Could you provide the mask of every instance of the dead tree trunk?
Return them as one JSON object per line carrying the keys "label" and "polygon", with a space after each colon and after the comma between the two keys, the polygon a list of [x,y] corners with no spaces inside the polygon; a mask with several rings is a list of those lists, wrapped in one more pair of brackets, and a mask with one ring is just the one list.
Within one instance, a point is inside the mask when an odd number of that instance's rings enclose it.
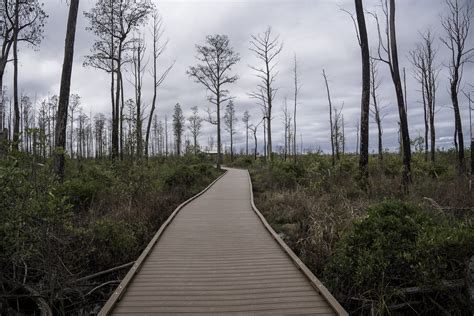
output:
{"label": "dead tree trunk", "polygon": [[297,101],[299,89],[298,83],[297,68],[297,63],[296,54],[294,57],[294,102],[293,123],[293,138],[294,136],[293,142],[294,162],[296,163],[297,158],[296,139],[296,119]]}
{"label": "dead tree trunk", "polygon": [[450,90],[452,103],[454,111],[455,129],[455,138],[457,138],[459,171],[461,175],[465,170],[464,139],[461,116],[458,97],[461,81],[463,69],[465,64],[474,60],[474,55],[472,54],[473,48],[469,49],[467,46],[469,37],[469,33],[472,17],[472,5],[471,1],[464,1],[460,4],[460,0],[446,0],[447,7],[447,16],[442,21],[442,25],[446,33],[446,38],[441,40],[451,52],[449,68],[450,76]]}
{"label": "dead tree trunk", "polygon": [[398,50],[396,38],[395,19],[395,0],[390,0],[389,28],[390,48],[391,55],[392,77],[395,87],[399,112],[401,131],[403,150],[403,163],[404,167],[403,172],[403,185],[406,191],[411,180],[411,152],[409,132],[406,109],[400,76],[398,57]]}
{"label": "dead tree trunk", "polygon": [[333,117],[332,113],[333,113],[329,87],[327,78],[324,68],[323,70],[323,79],[324,77],[326,87],[328,100],[329,108],[330,133],[331,145],[331,150],[332,166],[336,165],[335,164],[335,151],[334,138]]}
{"label": "dead tree trunk", "polygon": [[79,0],[71,0],[68,17],[63,66],[61,78],[61,82],[57,116],[55,144],[56,149],[55,151],[54,164],[53,168],[56,175],[61,182],[64,178],[64,152],[66,145],[66,136],[67,120],[69,99],[74,50],[76,24],[78,12]]}
{"label": "dead tree trunk", "polygon": [[377,68],[374,60],[371,60],[371,93],[373,105],[373,113],[376,125],[377,125],[378,145],[378,158],[381,163],[383,160],[383,141],[382,137],[383,133],[382,124],[382,119],[381,108],[378,102],[377,90],[380,84],[377,79]]}
{"label": "dead tree trunk", "polygon": [[18,44],[19,22],[19,1],[15,1],[14,19],[14,23],[13,56],[13,62],[14,66],[13,79],[14,116],[13,137],[13,149],[17,151],[19,150],[20,119],[19,99],[18,92],[18,50],[17,46]]}
{"label": "dead tree trunk", "polygon": [[[403,160],[402,185],[406,193],[411,182],[411,153],[410,140],[407,116],[406,100],[404,99],[404,95],[400,73],[398,57],[398,50],[396,37],[395,16],[395,0],[383,0],[381,1],[386,23],[385,32],[385,39],[386,43],[383,43],[383,38],[378,18],[376,14],[372,14],[376,20],[379,39],[378,50],[378,57],[377,59],[387,64],[389,67],[396,94],[399,115],[400,123],[400,131]],[[382,51],[384,51],[385,57],[382,56]]]}
{"label": "dead tree trunk", "polygon": [[369,46],[366,25],[362,0],[355,0],[355,5],[358,27],[358,37],[361,50],[362,70],[362,86],[361,109],[360,147],[359,164],[359,170],[364,178],[368,177],[369,144],[369,124],[370,102],[370,59]]}

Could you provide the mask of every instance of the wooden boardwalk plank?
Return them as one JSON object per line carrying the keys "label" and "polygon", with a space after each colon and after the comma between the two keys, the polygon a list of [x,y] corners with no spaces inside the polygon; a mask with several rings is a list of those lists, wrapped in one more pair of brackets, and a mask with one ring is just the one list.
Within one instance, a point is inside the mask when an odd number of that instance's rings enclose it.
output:
{"label": "wooden boardwalk plank", "polygon": [[119,287],[101,311],[100,315],[112,315],[201,314],[272,314],[347,315],[340,305],[279,238],[254,206],[248,172],[244,170],[229,169],[226,174],[199,196],[183,205],[177,210],[160,230]]}

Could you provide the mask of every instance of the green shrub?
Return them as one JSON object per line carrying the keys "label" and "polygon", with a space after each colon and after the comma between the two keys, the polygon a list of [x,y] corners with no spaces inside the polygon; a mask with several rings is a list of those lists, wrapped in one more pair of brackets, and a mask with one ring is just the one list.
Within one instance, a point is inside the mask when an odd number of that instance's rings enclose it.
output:
{"label": "green shrub", "polygon": [[[325,277],[341,299],[352,297],[374,302],[380,313],[384,313],[388,305],[398,303],[404,299],[398,293],[398,289],[414,286],[428,286],[441,283],[442,278],[461,278],[465,259],[471,255],[474,248],[474,230],[470,227],[452,227],[442,218],[435,220],[425,212],[416,206],[396,201],[387,201],[368,209],[366,217],[354,222],[353,227],[345,233],[337,244],[335,252],[326,269]],[[426,305],[421,310],[426,311],[431,309]],[[455,302],[463,306],[462,302]],[[352,304],[348,303],[349,309]],[[459,306],[458,311],[463,309]]]}
{"label": "green shrub", "polygon": [[297,164],[290,162],[281,161],[273,163],[270,170],[270,176],[269,180],[275,188],[292,188],[296,186],[302,179],[305,173],[305,169],[301,164]]}
{"label": "green shrub", "polygon": [[186,165],[181,165],[170,169],[166,174],[163,180],[164,185],[166,189],[176,189],[182,187],[191,186],[194,182],[198,173],[191,167]]}
{"label": "green shrub", "polygon": [[231,166],[238,168],[243,168],[247,169],[247,168],[251,167],[254,162],[254,161],[253,157],[249,156],[240,156],[236,158],[235,157],[234,161],[229,164]]}
{"label": "green shrub", "polygon": [[115,176],[110,170],[100,165],[92,165],[84,168],[82,172],[72,175],[66,179],[61,187],[61,193],[68,198],[68,202],[72,204],[78,210],[85,210],[89,208],[94,199],[99,195],[106,196],[112,193],[112,189],[115,181]]}
{"label": "green shrub", "polygon": [[116,220],[105,218],[92,222],[81,238],[93,240],[90,244],[90,248],[86,250],[89,255],[90,260],[96,269],[102,267],[110,267],[129,260],[134,260],[137,253],[137,241],[134,230],[130,224],[122,220]]}

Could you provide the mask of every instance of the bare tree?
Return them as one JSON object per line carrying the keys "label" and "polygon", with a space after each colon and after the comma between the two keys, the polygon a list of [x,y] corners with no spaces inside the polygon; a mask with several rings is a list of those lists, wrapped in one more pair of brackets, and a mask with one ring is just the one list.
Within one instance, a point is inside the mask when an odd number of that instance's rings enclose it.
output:
{"label": "bare tree", "polygon": [[333,111],[331,99],[330,94],[329,86],[326,74],[324,68],[322,74],[325,81],[326,88],[327,92],[328,101],[329,109],[330,132],[331,148],[331,152],[332,164],[334,167],[335,163],[335,148],[334,139],[335,141],[333,122]]}
{"label": "bare tree", "polygon": [[136,148],[136,121],[137,117],[135,100],[132,98],[130,98],[125,101],[125,110],[128,111],[124,115],[124,121],[129,124],[124,129],[124,135],[126,136],[124,140],[124,150],[131,158],[135,154]]}
{"label": "bare tree", "polygon": [[74,135],[74,122],[75,118],[74,115],[75,113],[78,109],[80,105],[80,96],[77,94],[71,94],[68,108],[69,116],[68,114],[70,125],[70,147],[69,147],[71,159],[72,158],[74,153],[73,151]]}
{"label": "bare tree", "polygon": [[162,42],[162,38],[164,30],[162,19],[157,10],[154,10],[153,15],[152,37],[153,39],[153,68],[152,72],[154,85],[152,102],[147,126],[145,142],[145,155],[148,156],[148,145],[150,136],[150,132],[153,115],[156,108],[157,94],[157,90],[159,86],[163,83],[174,64],[172,64],[158,77],[157,62],[158,60],[166,48],[169,40],[163,41]]}
{"label": "bare tree", "polygon": [[298,96],[300,89],[300,87],[298,83],[297,62],[296,53],[294,56],[294,70],[293,68],[294,76],[294,101],[293,122],[293,149],[294,161],[295,163],[297,158],[296,141],[296,115],[297,107],[298,101],[297,103]]}
{"label": "bare tree", "polygon": [[248,135],[249,133],[249,125],[250,115],[248,111],[246,110],[243,115],[242,120],[242,121],[245,125],[246,129],[246,154],[248,157],[249,149]]}
{"label": "bare tree", "polygon": [[257,133],[259,125],[263,122],[264,122],[264,119],[263,119],[257,124],[251,124],[249,127],[250,131],[253,133],[254,143],[254,160],[258,159],[257,158],[258,146]]}
{"label": "bare tree", "polygon": [[188,75],[195,79],[195,81],[202,84],[211,94],[208,99],[211,103],[216,105],[216,112],[217,140],[217,150],[218,154],[217,161],[217,167],[219,170],[222,162],[221,147],[221,128],[220,111],[221,103],[230,100],[229,93],[225,88],[226,85],[233,83],[239,78],[236,75],[232,76],[229,73],[234,65],[240,60],[239,54],[234,51],[230,44],[228,37],[225,35],[210,35],[206,37],[206,46],[196,45],[197,54],[196,59],[201,63],[196,66],[191,66],[187,72]]}
{"label": "bare tree", "polygon": [[[36,0],[0,0],[0,21],[4,21],[0,33],[1,50],[0,53],[0,95],[2,95],[4,75],[7,63],[10,61],[10,52],[13,48],[14,43],[25,42],[33,46],[39,45],[43,37],[44,26],[47,18],[47,16],[43,8],[43,4]],[[3,97],[0,101],[3,102]]]}
{"label": "bare tree", "polygon": [[30,130],[33,126],[33,105],[31,100],[28,95],[22,95],[20,99],[21,115],[21,121],[22,141],[22,150],[26,151],[27,153],[31,152],[31,141],[30,143],[31,137],[31,132]]}
{"label": "bare tree", "polygon": [[357,29],[358,39],[361,50],[362,74],[362,86],[361,109],[360,149],[359,162],[359,168],[362,175],[366,178],[368,177],[369,143],[369,124],[370,102],[370,60],[369,45],[365,19],[363,4],[362,0],[355,0],[355,7],[357,19]]}
{"label": "bare tree", "polygon": [[285,96],[283,107],[283,113],[284,135],[284,160],[286,161],[288,156],[290,155],[292,151],[291,146],[292,141],[294,141],[293,134],[292,136],[291,129],[291,125],[292,117],[289,109],[288,108],[287,99]]}
{"label": "bare tree", "polygon": [[224,117],[224,121],[226,130],[229,134],[230,138],[230,147],[231,161],[233,161],[234,150],[233,147],[233,137],[236,133],[235,128],[235,124],[237,119],[235,113],[235,108],[234,104],[232,100],[229,100],[228,104],[226,105],[226,109]]}
{"label": "bare tree", "polygon": [[472,115],[473,107],[472,109],[473,98],[471,95],[471,93],[467,93],[463,92],[465,96],[468,100],[469,108],[469,114],[470,134],[470,143],[471,169],[470,186],[470,190],[472,190],[472,185],[474,178],[474,157],[473,153],[474,143],[473,126],[472,121]]}
{"label": "bare tree", "polygon": [[14,113],[13,140],[13,149],[18,151],[19,147],[20,121],[19,97],[18,94],[18,41],[19,31],[20,9],[20,0],[15,0],[14,10],[13,43],[13,91]]}
{"label": "bare tree", "polygon": [[356,18],[351,12],[344,10],[343,11],[349,14],[353,22],[356,33],[357,40],[361,50],[362,80],[361,112],[360,141],[359,170],[364,178],[367,179],[368,175],[369,145],[369,126],[371,81],[370,60],[369,44],[363,4],[363,0],[355,0],[355,4]]}
{"label": "bare tree", "polygon": [[192,115],[188,117],[188,128],[191,133],[193,137],[193,141],[194,153],[196,156],[198,149],[198,144],[197,139],[200,133],[201,128],[202,124],[202,120],[203,120],[199,115],[198,107],[194,105],[191,109],[192,111]]}
{"label": "bare tree", "polygon": [[138,33],[138,38],[135,38],[133,42],[131,66],[131,72],[133,76],[132,86],[134,87],[135,96],[136,116],[136,145],[137,157],[141,157],[143,153],[143,148],[142,125],[143,120],[142,109],[142,94],[143,78],[146,65],[144,62],[146,48],[145,43],[143,38]]}
{"label": "bare tree", "polygon": [[167,115],[165,115],[165,123],[164,127],[165,133],[165,156],[168,156],[169,151],[168,146],[168,122]]}
{"label": "bare tree", "polygon": [[428,159],[429,138],[428,135],[430,132],[431,140],[431,161],[435,162],[435,146],[436,138],[434,121],[435,119],[435,103],[437,84],[437,79],[439,71],[435,63],[436,51],[433,46],[434,44],[434,39],[431,32],[429,30],[424,34],[422,34],[422,40],[414,51],[410,52],[411,61],[414,68],[414,75],[421,86],[422,98],[424,111],[425,131],[425,159]]}
{"label": "bare tree", "polygon": [[263,155],[266,161],[267,157],[267,136],[266,138],[267,132],[267,126],[268,110],[266,93],[262,87],[259,87],[259,88],[258,92],[252,92],[248,94],[249,96],[257,101],[257,105],[259,105],[262,114],[263,124],[263,135],[264,133],[263,142],[264,143],[263,150]]}
{"label": "bare tree", "polygon": [[177,103],[174,108],[173,121],[173,129],[175,138],[176,148],[176,155],[181,156],[182,136],[184,129],[184,123],[185,125],[183,113],[181,107],[179,103]]}
{"label": "bare tree", "polygon": [[396,35],[395,16],[395,0],[381,0],[381,5],[385,20],[385,34],[382,34],[381,27],[377,15],[373,13],[370,14],[376,19],[378,34],[378,47],[377,51],[378,55],[376,59],[387,64],[388,65],[396,93],[398,108],[400,123],[400,128],[403,151],[403,187],[406,192],[411,181],[411,148],[405,100],[403,90],[400,74],[398,56],[398,51]]}
{"label": "bare tree", "polygon": [[60,180],[61,182],[64,177],[64,153],[66,146],[66,134],[68,110],[72,69],[73,64],[74,48],[75,37],[77,17],[78,14],[79,0],[73,0],[70,4],[66,33],[65,48],[61,81],[60,91],[57,114],[57,121],[55,135],[55,146],[56,148],[54,166],[54,171]]}
{"label": "bare tree", "polygon": [[266,120],[267,140],[266,149],[270,162],[272,159],[272,134],[271,125],[273,100],[277,91],[274,85],[275,80],[278,73],[275,69],[277,63],[275,59],[280,53],[284,45],[280,43],[279,34],[272,38],[272,30],[268,26],[264,33],[251,36],[250,49],[263,64],[262,67],[249,66],[256,72],[256,76],[262,81],[258,85],[257,91],[251,93],[251,96],[259,99],[263,97],[263,102],[266,106]]}
{"label": "bare tree", "polygon": [[344,107],[343,103],[341,107],[339,110],[336,106],[334,109],[334,121],[332,125],[334,130],[333,134],[334,138],[334,145],[336,154],[336,158],[339,162],[340,159],[341,151],[343,151],[344,142],[343,127],[343,117],[342,112]]}
{"label": "bare tree", "polygon": [[378,158],[381,163],[383,160],[383,131],[382,122],[383,118],[382,109],[381,105],[379,104],[378,95],[378,89],[380,86],[380,82],[378,79],[378,71],[375,59],[371,59],[370,63],[371,79],[371,89],[370,93],[373,107],[371,109],[371,113],[372,113],[377,127],[378,149]]}
{"label": "bare tree", "polygon": [[455,138],[457,138],[458,150],[459,170],[461,174],[465,169],[464,144],[461,114],[460,112],[458,96],[463,75],[464,65],[474,60],[474,48],[467,48],[471,23],[473,16],[472,1],[450,0],[446,0],[447,13],[442,20],[442,25],[446,33],[446,37],[440,39],[451,52],[449,64],[450,82],[450,90],[455,119]]}
{"label": "bare tree", "polygon": [[106,142],[105,135],[106,137],[105,128],[106,120],[104,115],[100,113],[95,116],[94,121],[95,136],[96,146],[96,158],[101,158],[105,155]]}
{"label": "bare tree", "polygon": [[130,38],[130,34],[146,21],[153,8],[153,5],[150,0],[123,0],[119,1],[107,0],[98,0],[95,5],[89,12],[84,12],[85,16],[89,21],[90,25],[87,29],[93,32],[97,38],[91,50],[91,55],[87,56],[84,63],[85,65],[104,70],[111,74],[111,93],[112,115],[112,157],[117,159],[119,152],[119,124],[121,117],[121,109],[124,109],[120,105],[121,95],[123,100],[123,87],[122,68],[124,64],[129,61],[128,52],[132,49],[134,40]]}

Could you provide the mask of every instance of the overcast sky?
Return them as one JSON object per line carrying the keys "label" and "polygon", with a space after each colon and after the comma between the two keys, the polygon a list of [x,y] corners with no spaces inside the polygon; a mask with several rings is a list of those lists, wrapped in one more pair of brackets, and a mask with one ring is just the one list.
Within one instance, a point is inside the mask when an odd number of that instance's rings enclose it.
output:
{"label": "overcast sky", "polygon": [[[256,123],[261,119],[261,110],[248,95],[259,82],[249,65],[259,65],[249,48],[250,35],[260,33],[270,26],[275,34],[279,34],[284,46],[278,61],[277,94],[274,104],[273,135],[275,150],[283,143],[282,109],[285,96],[292,105],[293,85],[293,55],[297,55],[301,88],[297,113],[298,141],[302,137],[305,148],[315,150],[319,148],[326,151],[330,148],[327,98],[322,73],[323,67],[327,72],[334,106],[340,107],[344,102],[344,112],[347,150],[355,150],[356,134],[355,125],[360,115],[361,77],[360,52],[351,18],[340,9],[353,10],[353,0],[216,0],[212,1],[190,0],[162,0],[155,2],[163,18],[169,44],[158,66],[164,70],[171,62],[177,61],[170,74],[160,89],[157,114],[161,118],[172,115],[172,107],[179,101],[188,117],[191,106],[198,106],[203,116],[209,105],[204,88],[185,74],[189,66],[195,64],[195,45],[204,43],[205,36],[211,34],[227,34],[233,47],[241,56],[241,61],[232,70],[241,78],[228,89],[234,97],[239,121],[236,138],[236,146],[239,150],[245,143],[245,129],[240,119],[244,110],[250,110],[251,122]],[[408,111],[411,139],[423,134],[423,111],[419,86],[413,78],[413,72],[407,57],[420,38],[419,32],[431,28],[436,35],[436,46],[439,50],[437,63],[441,65],[447,62],[449,53],[438,38],[444,34],[439,21],[445,9],[444,0],[397,0],[397,32],[401,67],[407,67]],[[43,41],[38,50],[20,47],[20,89],[39,101],[51,94],[58,94],[63,52],[67,11],[66,1],[44,0],[46,10],[49,15]],[[75,58],[71,92],[80,94],[85,113],[101,113],[111,116],[109,77],[102,71],[83,67],[84,56],[88,54],[94,40],[94,35],[85,30],[87,22],[82,12],[87,11],[94,5],[94,0],[81,0],[77,29]],[[397,129],[398,114],[392,82],[385,65],[380,63],[380,101],[384,108],[384,148],[394,149],[398,146]],[[452,146],[454,128],[453,117],[448,90],[448,74],[444,66],[440,78],[436,107],[437,145],[446,148]],[[466,98],[461,97],[463,125],[467,141],[469,136],[469,112]],[[152,95],[152,76],[145,75],[144,104],[150,104]],[[200,144],[206,145],[208,137],[216,132],[214,126],[204,123]],[[474,84],[473,65],[465,70],[463,86],[469,90],[467,83]],[[375,46],[376,31],[372,19],[367,15],[371,47]],[[376,149],[376,127],[371,119],[371,151]],[[366,10],[378,10],[378,0],[364,1]],[[474,47],[474,28],[469,40],[469,47]],[[127,89],[125,97],[133,97],[133,89]],[[228,144],[228,135],[223,131],[224,142]],[[150,33],[149,27],[145,27],[146,33]],[[11,77],[10,67],[7,74]]]}

